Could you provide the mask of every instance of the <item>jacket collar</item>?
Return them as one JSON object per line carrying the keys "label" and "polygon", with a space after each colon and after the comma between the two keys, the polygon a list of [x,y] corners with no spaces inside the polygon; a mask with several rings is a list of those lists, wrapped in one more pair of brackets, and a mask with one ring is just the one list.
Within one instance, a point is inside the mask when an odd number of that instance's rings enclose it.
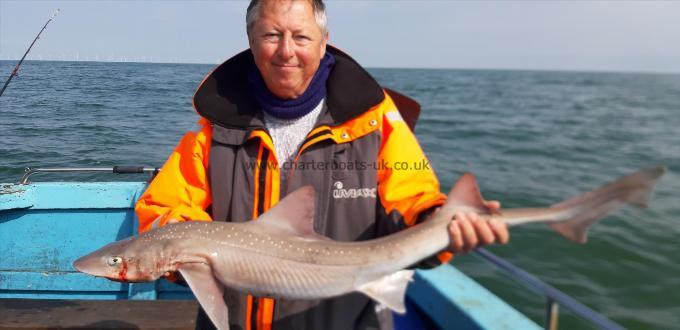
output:
{"label": "jacket collar", "polygon": [[[253,56],[249,49],[238,54],[217,67],[207,76],[199,86],[193,98],[194,107],[199,114],[212,122],[224,127],[245,129],[250,130],[264,127],[262,113],[256,103],[249,95],[247,88],[247,73],[253,62]],[[327,81],[327,93],[326,97],[327,111],[320,120],[320,124],[334,126],[339,125],[360,115],[384,100],[383,90],[370,74],[348,55],[334,47],[328,45],[327,50],[336,58],[336,63],[331,72]]]}

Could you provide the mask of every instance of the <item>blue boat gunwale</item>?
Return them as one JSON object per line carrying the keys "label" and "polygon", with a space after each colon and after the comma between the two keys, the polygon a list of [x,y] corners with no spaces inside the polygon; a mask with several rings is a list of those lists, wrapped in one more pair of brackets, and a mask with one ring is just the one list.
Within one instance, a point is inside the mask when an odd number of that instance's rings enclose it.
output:
{"label": "blue boat gunwale", "polygon": [[[163,280],[150,283],[118,283],[78,273],[70,265],[78,256],[102,246],[101,241],[111,241],[133,235],[137,232],[134,204],[146,187],[147,182],[40,182],[27,184],[0,184],[0,228],[8,227],[12,230],[11,237],[4,231],[0,231],[0,238],[8,238],[0,241],[0,249],[14,249],[14,253],[20,253],[16,246],[30,237],[32,244],[40,245],[39,250],[33,249],[28,251],[47,251],[59,244],[54,237],[67,237],[80,235],[79,231],[100,232],[104,237],[94,237],[88,241],[76,241],[79,245],[69,252],[70,245],[62,245],[54,257],[64,259],[44,264],[38,263],[26,269],[17,268],[17,264],[7,264],[7,260],[0,260],[0,298],[67,299],[104,299],[113,300],[126,299],[145,300],[168,299],[192,299],[191,292],[185,288]],[[464,328],[487,328],[506,327],[528,329],[540,329],[537,324],[451,265],[445,265],[429,270],[417,270],[415,281],[409,285],[407,293],[409,299],[436,324],[443,328],[454,325]],[[41,237],[39,230],[46,227],[61,231],[57,236]],[[28,262],[37,260],[36,255],[24,255]]]}

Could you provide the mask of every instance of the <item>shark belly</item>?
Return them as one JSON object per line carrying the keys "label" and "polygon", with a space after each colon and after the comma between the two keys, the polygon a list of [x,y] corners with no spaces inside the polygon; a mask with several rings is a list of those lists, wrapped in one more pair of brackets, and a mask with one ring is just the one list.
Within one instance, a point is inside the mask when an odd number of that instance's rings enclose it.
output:
{"label": "shark belly", "polygon": [[228,253],[212,258],[213,268],[213,275],[224,285],[242,292],[247,292],[259,296],[292,299],[317,299],[337,296],[354,291],[359,284],[357,278],[359,271],[359,267],[348,265],[332,265],[309,263],[296,260],[287,260],[276,256],[264,255],[251,251],[240,251],[236,253]]}

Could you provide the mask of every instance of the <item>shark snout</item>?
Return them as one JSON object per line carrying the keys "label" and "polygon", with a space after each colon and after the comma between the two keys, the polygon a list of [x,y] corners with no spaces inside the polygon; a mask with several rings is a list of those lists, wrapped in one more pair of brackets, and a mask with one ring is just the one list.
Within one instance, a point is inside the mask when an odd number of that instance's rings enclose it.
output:
{"label": "shark snout", "polygon": [[84,257],[81,257],[73,262],[73,268],[80,272],[85,272],[85,262]]}
{"label": "shark snout", "polygon": [[74,261],[72,265],[74,269],[80,272],[82,272],[82,265],[80,261],[80,259],[76,259],[78,260]]}
{"label": "shark snout", "polygon": [[73,266],[77,271],[91,275],[98,276],[102,276],[105,271],[102,266],[100,260],[95,256],[90,255],[86,255],[78,259],[73,262]]}

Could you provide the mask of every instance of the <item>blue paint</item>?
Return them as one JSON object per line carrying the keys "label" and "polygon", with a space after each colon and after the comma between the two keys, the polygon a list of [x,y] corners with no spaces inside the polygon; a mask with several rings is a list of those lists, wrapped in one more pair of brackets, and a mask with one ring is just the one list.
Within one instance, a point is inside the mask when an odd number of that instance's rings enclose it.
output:
{"label": "blue paint", "polygon": [[[127,299],[144,300],[167,299],[194,299],[188,288],[163,280],[150,283],[119,283],[79,273],[72,268],[72,261],[111,242],[136,234],[137,221],[133,208],[135,201],[145,188],[145,182],[75,183],[53,182],[22,185],[0,185],[0,249],[3,253],[0,263],[0,298],[65,299]],[[416,272],[416,279],[409,287],[407,293],[413,304],[406,316],[395,318],[399,329],[414,328],[430,328],[433,322],[444,329],[452,327],[470,329],[495,328],[526,329],[539,329],[537,325],[471,279],[448,264],[432,270]]]}
{"label": "blue paint", "polygon": [[119,300],[126,299],[127,295],[121,292],[110,293],[108,292],[92,292],[70,291],[30,291],[12,290],[10,291],[3,291],[0,298],[14,299],[67,299],[90,300]]}
{"label": "blue paint", "polygon": [[42,183],[33,183],[24,185],[14,184],[0,184],[0,210],[10,209],[5,206],[13,203],[24,206],[31,205],[35,209],[72,209],[83,208],[90,209],[131,208],[146,187],[146,183],[140,182],[97,182],[89,183],[67,182],[46,182]]}
{"label": "blue paint", "polygon": [[128,292],[128,284],[100,279],[87,275],[73,271],[67,272],[54,272],[47,270],[30,270],[16,270],[15,271],[5,270],[0,271],[0,292],[5,290],[36,291],[63,291],[124,292]]}
{"label": "blue paint", "polygon": [[133,234],[131,223],[135,219],[131,210],[117,209],[92,209],[48,210],[32,208],[24,211],[0,211],[0,245],[3,251],[2,269],[54,271],[73,271],[72,263],[75,259],[111,242],[127,237]]}
{"label": "blue paint", "polygon": [[128,299],[135,300],[157,300],[158,295],[156,289],[156,282],[149,282],[147,283],[131,283],[128,288]]}
{"label": "blue paint", "polygon": [[21,185],[0,184],[0,210],[22,209],[32,207],[34,199],[32,195],[33,189],[26,189],[26,187]]}
{"label": "blue paint", "polygon": [[459,327],[463,329],[543,329],[495,295],[451,265],[444,265],[430,270],[417,270],[414,282],[410,284],[406,293],[413,302],[439,326],[443,328]]}
{"label": "blue paint", "polygon": [[133,207],[135,201],[145,188],[145,182],[78,183],[49,182],[24,185],[0,185],[0,246],[3,256],[0,260],[0,298],[130,299],[152,300],[167,294],[182,299],[192,299],[192,294],[188,289],[163,280],[152,283],[119,283],[79,273],[71,266],[74,260],[107,244],[136,234],[136,219]]}

